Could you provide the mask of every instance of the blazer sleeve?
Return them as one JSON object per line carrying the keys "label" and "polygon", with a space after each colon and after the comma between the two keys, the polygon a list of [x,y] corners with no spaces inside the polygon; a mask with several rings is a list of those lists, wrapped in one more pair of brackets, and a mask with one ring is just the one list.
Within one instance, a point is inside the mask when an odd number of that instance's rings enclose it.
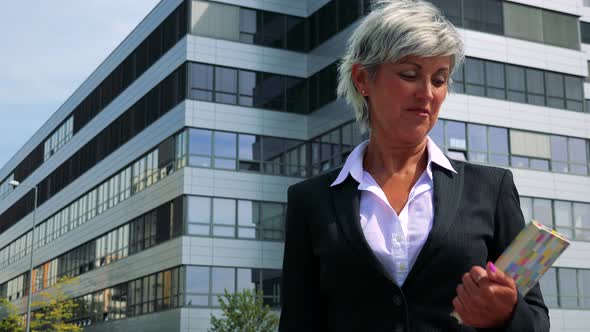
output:
{"label": "blazer sleeve", "polygon": [[320,297],[317,259],[313,256],[312,238],[306,215],[308,209],[305,205],[305,193],[298,186],[291,186],[288,191],[288,198],[286,218],[286,232],[283,262],[282,287],[282,303],[279,332],[323,331],[323,325],[320,321],[326,317],[320,313]]}
{"label": "blazer sleeve", "polygon": [[[511,170],[506,170],[503,176],[496,206],[495,217],[495,232],[494,245],[495,251],[490,252],[494,261],[497,258],[525,226],[524,218],[520,206],[519,195],[513,180],[513,176]],[[543,300],[538,282],[524,297],[519,292],[516,306],[511,320],[506,328],[500,329],[493,329],[493,331],[514,332],[549,332],[550,326],[548,310]]]}

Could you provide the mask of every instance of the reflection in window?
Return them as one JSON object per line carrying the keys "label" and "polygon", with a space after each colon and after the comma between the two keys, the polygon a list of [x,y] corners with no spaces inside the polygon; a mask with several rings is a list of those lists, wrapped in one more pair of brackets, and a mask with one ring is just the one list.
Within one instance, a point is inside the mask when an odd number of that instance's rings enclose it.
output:
{"label": "reflection in window", "polygon": [[191,79],[190,90],[190,98],[198,100],[213,101],[213,66],[195,63],[191,63],[190,68],[190,75]]}
{"label": "reflection in window", "polygon": [[[224,237],[278,241],[284,240],[284,229],[285,207],[284,203],[261,202],[255,201],[193,196],[187,196],[187,233],[191,235],[199,235]],[[213,232],[209,233],[212,224]]]}
{"label": "reflection in window", "polygon": [[215,67],[215,101],[218,102],[232,104],[236,104],[237,102],[236,93],[237,95],[237,70],[229,68],[221,67]]}
{"label": "reflection in window", "polygon": [[578,307],[577,277],[576,274],[577,270],[573,269],[560,268],[558,271],[559,291],[559,299],[560,307],[565,308],[574,308]]}
{"label": "reflection in window", "polygon": [[464,28],[498,34],[503,34],[502,9],[502,2],[498,0],[486,0],[474,1],[463,0]]}
{"label": "reflection in window", "polygon": [[590,204],[586,203],[582,203],[575,202],[573,205],[573,221],[575,229],[575,238],[581,240],[586,241],[590,241]]}
{"label": "reflection in window", "polygon": [[[200,167],[212,167],[222,169],[263,172],[263,173],[298,177],[305,176],[307,163],[306,144],[302,141],[283,138],[239,134],[224,132],[199,129],[189,129],[189,165]],[[214,149],[214,165],[211,161],[211,153]],[[236,159],[239,149],[239,165]],[[212,134],[214,138],[214,147],[212,147]]]}
{"label": "reflection in window", "polygon": [[186,266],[186,292],[187,306],[208,307],[219,307],[218,298],[227,290],[230,294],[247,289],[262,293],[264,304],[268,305],[273,308],[277,308],[280,304],[280,294],[281,274],[280,270],[242,268],[222,267],[190,266]]}
{"label": "reflection in window", "polygon": [[554,268],[550,268],[540,280],[539,282],[545,303],[549,307],[558,307],[558,301],[557,278],[557,270]]}

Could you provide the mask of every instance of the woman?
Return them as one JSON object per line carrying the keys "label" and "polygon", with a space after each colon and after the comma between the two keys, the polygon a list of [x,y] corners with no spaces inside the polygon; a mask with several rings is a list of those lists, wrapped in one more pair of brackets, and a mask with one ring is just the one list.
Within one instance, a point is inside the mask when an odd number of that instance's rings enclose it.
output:
{"label": "woman", "polygon": [[[370,129],[370,139],[357,147],[349,156],[342,168],[299,183],[289,188],[283,275],[283,301],[280,332],[295,331],[475,331],[480,328],[498,331],[549,331],[549,318],[538,285],[524,297],[518,293],[513,280],[491,265],[524,226],[517,193],[510,171],[502,169],[448,160],[427,135],[436,122],[440,108],[448,92],[451,74],[463,57],[463,44],[456,30],[433,6],[423,1],[391,0],[380,2],[351,35],[340,69],[338,93],[352,105],[361,128]],[[463,320],[462,325],[448,314],[455,310]]]}

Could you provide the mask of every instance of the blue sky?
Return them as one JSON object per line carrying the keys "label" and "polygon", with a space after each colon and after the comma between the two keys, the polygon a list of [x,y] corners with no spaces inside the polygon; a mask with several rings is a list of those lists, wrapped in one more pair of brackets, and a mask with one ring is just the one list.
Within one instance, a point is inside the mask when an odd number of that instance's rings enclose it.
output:
{"label": "blue sky", "polygon": [[0,168],[4,165],[69,97],[155,6],[160,0],[56,0],[50,1],[35,0],[31,1],[3,1],[0,15]]}

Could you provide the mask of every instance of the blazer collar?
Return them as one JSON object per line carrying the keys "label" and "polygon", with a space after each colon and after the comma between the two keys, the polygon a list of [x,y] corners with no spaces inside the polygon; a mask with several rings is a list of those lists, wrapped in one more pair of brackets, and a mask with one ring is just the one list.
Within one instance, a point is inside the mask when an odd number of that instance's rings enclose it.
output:
{"label": "blazer collar", "polygon": [[434,209],[433,226],[422,249],[419,253],[413,266],[404,284],[405,285],[409,284],[428,264],[429,260],[439,252],[440,246],[444,244],[447,235],[458,218],[457,217],[457,211],[460,205],[462,195],[464,178],[463,173],[463,164],[458,164],[452,161],[453,167],[457,170],[456,174],[445,169],[437,165],[433,166],[434,198]]}
{"label": "blazer collar", "polygon": [[[436,254],[456,219],[457,210],[459,206],[463,185],[462,166],[449,159],[455,172],[436,164],[432,166],[434,189],[434,214],[433,227],[404,284],[408,284],[427,264],[429,259]],[[365,238],[360,223],[360,192],[358,188],[358,182],[350,174],[338,185],[332,186],[330,191],[332,195],[333,208],[336,214],[338,222],[345,236],[352,248],[367,258],[373,267],[393,282],[392,278],[374,254]],[[331,177],[330,183],[336,179],[339,172],[335,171]]]}
{"label": "blazer collar", "polygon": [[[379,261],[373,252],[365,238],[360,223],[360,192],[358,189],[358,182],[349,174],[338,186],[332,186],[330,191],[332,195],[333,208],[336,214],[338,222],[346,239],[351,247],[362,256],[364,256],[375,269],[384,275],[389,279],[392,280],[387,271]],[[332,176],[332,180],[337,176]]]}

